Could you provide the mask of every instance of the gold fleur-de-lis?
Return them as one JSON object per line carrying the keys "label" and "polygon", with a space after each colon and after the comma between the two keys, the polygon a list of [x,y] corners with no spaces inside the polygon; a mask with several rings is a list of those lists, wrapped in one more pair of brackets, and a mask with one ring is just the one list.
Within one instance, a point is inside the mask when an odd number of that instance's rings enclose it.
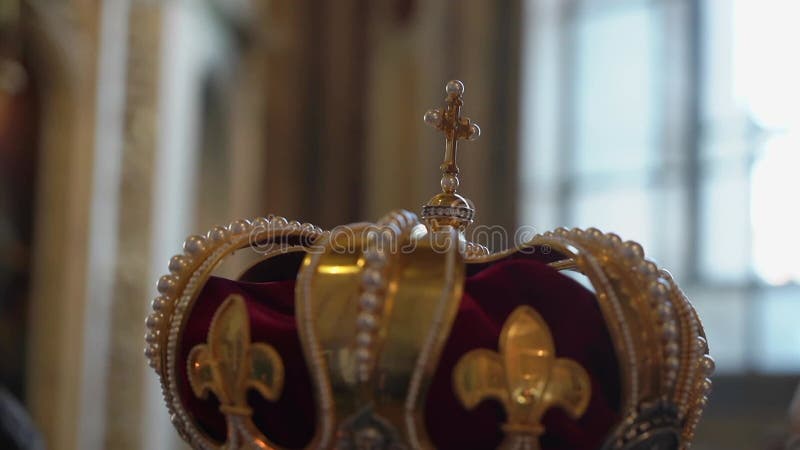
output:
{"label": "gold fleur-de-lis", "polygon": [[524,440],[529,447],[538,448],[538,437],[545,431],[540,421],[545,412],[552,407],[559,407],[576,419],[584,414],[591,395],[590,379],[585,369],[576,362],[565,358],[556,358],[551,333],[545,321],[532,307],[521,306],[514,310],[504,324],[499,341],[499,353],[484,349],[473,350],[461,358],[454,370],[454,384],[457,395],[466,409],[472,409],[485,399],[494,398],[500,401],[507,413],[507,422],[504,427],[507,437],[504,447],[515,447],[511,441]]}
{"label": "gold fleur-de-lis", "polygon": [[[188,377],[192,390],[197,397],[206,398],[210,391],[216,396],[220,403],[220,409],[230,424],[231,417],[248,417],[252,414],[246,399],[247,390],[253,388],[268,400],[275,401],[279,397],[283,387],[284,377],[284,367],[280,356],[272,346],[264,343],[251,343],[249,317],[244,299],[239,295],[232,293],[214,313],[206,344],[197,345],[191,351],[188,358]],[[228,426],[229,430],[235,430],[235,427]],[[229,435],[229,442],[235,438]]]}

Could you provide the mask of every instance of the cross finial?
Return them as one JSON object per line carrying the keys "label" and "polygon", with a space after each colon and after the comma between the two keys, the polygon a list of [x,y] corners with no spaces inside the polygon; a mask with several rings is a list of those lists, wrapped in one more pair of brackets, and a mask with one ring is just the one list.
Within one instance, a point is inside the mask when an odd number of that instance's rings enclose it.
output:
{"label": "cross finial", "polygon": [[457,145],[459,140],[475,140],[480,134],[480,128],[467,117],[461,117],[461,110],[463,103],[464,84],[458,80],[452,80],[447,83],[445,87],[446,94],[444,111],[438,108],[427,111],[424,116],[424,121],[429,125],[443,132],[446,139],[444,161],[440,167],[443,176],[441,182],[443,192],[454,193],[458,187],[459,181],[458,177],[459,169],[457,165]]}

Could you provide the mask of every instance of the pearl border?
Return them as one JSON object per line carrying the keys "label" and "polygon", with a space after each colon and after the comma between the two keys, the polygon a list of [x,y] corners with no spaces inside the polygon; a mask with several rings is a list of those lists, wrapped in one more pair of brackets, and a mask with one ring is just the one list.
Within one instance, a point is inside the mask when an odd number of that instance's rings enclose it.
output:
{"label": "pearl border", "polygon": [[[278,236],[297,237],[301,238],[301,245],[291,246],[280,244],[266,255],[267,258],[277,254],[307,248],[303,243],[314,243],[328,233],[311,224],[288,220],[279,216],[270,215],[249,221],[245,219],[235,220],[226,227],[212,227],[205,236],[191,235],[184,242],[184,254],[172,257],[169,266],[170,274],[161,277],[156,285],[160,294],[153,302],[153,311],[146,320],[145,353],[149,363],[161,380],[162,390],[173,424],[181,436],[194,447],[205,449],[217,449],[218,445],[200,431],[193,422],[180,400],[176,378],[176,353],[185,319],[205,281],[225,256],[238,249],[252,247],[261,242],[269,241]],[[266,234],[263,238],[254,240],[253,233],[263,227]],[[264,440],[259,437],[253,437],[255,442]]]}

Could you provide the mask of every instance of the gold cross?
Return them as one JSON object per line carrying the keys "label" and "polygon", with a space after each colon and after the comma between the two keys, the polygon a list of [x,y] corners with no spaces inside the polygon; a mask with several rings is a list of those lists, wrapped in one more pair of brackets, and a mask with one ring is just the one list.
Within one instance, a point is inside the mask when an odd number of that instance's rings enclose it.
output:
{"label": "gold cross", "polygon": [[437,108],[425,112],[424,120],[427,124],[443,132],[446,138],[446,143],[444,160],[440,168],[444,175],[457,176],[459,169],[457,165],[457,146],[458,140],[473,140],[480,136],[480,128],[467,117],[461,117],[461,110],[463,103],[464,84],[458,80],[451,80],[445,86],[446,95],[444,112]]}

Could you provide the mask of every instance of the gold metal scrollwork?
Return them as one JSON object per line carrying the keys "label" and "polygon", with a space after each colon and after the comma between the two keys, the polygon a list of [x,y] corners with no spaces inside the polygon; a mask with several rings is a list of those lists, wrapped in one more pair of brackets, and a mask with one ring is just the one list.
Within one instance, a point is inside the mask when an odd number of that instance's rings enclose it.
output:
{"label": "gold metal scrollwork", "polygon": [[504,324],[499,341],[499,353],[484,349],[473,350],[461,358],[453,372],[456,394],[467,409],[471,409],[489,397],[499,400],[507,412],[507,422],[503,428],[506,433],[506,440],[501,448],[539,448],[538,437],[545,432],[541,420],[545,412],[552,407],[559,407],[575,418],[582,416],[586,409],[591,395],[590,379],[585,369],[576,362],[565,358],[556,358],[551,333],[545,321],[532,307],[522,306],[514,310]]}
{"label": "gold metal scrollwork", "polygon": [[231,294],[217,310],[212,320],[207,343],[195,346],[191,351],[188,358],[188,377],[192,390],[197,397],[206,398],[210,391],[216,396],[220,403],[220,410],[225,416],[228,423],[228,443],[238,442],[239,427],[232,424],[243,418],[249,419],[252,411],[248,405],[246,396],[248,389],[253,388],[265,398],[272,401],[277,400],[281,393],[284,381],[284,367],[280,356],[272,346],[264,343],[251,343],[249,318],[244,299],[239,295]]}

